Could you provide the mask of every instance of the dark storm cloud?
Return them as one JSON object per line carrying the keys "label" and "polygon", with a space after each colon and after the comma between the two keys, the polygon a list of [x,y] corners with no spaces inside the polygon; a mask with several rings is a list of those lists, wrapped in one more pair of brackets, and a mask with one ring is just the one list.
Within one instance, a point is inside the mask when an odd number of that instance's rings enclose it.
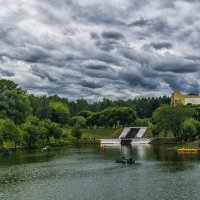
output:
{"label": "dark storm cloud", "polygon": [[24,60],[31,63],[43,63],[47,62],[48,59],[51,55],[49,51],[44,49],[39,46],[28,46],[30,47],[26,47],[23,51],[22,49],[23,55],[21,55],[22,59],[23,60]]}
{"label": "dark storm cloud", "polygon": [[94,65],[96,64],[89,64],[87,65],[86,66],[87,69],[96,70],[104,70],[108,69],[108,66],[107,65],[99,64]]}
{"label": "dark storm cloud", "polygon": [[150,47],[151,46],[154,48],[160,50],[158,49],[163,49],[164,48],[169,49],[173,47],[173,45],[171,43],[167,42],[152,42],[154,43],[150,43]]}
{"label": "dark storm cloud", "polygon": [[187,60],[183,58],[177,58],[173,59],[173,57],[171,60],[167,60],[163,62],[162,61],[159,63],[155,64],[154,69],[161,72],[171,72],[183,74],[188,73],[198,72],[200,70],[199,63],[194,62],[189,60]]}
{"label": "dark storm cloud", "polygon": [[142,18],[139,19],[135,21],[128,25],[133,26],[143,26],[147,25],[149,20]]}
{"label": "dark storm cloud", "polygon": [[0,75],[15,81],[25,88],[37,94],[57,94],[73,99],[84,97],[91,101],[97,100],[104,97],[116,99],[139,96],[170,94],[172,90],[178,89],[188,93],[199,92],[200,84],[199,78],[200,74],[200,45],[199,41],[200,21],[199,11],[200,2],[196,0],[155,1],[145,0],[102,1],[94,0],[62,0],[58,1],[48,0],[41,1],[37,0],[27,0],[16,1],[8,0],[1,3],[0,22]]}
{"label": "dark storm cloud", "polygon": [[98,52],[98,54],[94,54],[90,57],[92,58],[103,62],[108,64],[109,66],[109,64],[116,65],[120,65],[122,60],[119,56],[111,54],[112,53],[102,52]]}
{"label": "dark storm cloud", "polygon": [[96,46],[103,51],[110,51],[114,49],[118,46],[119,43],[115,40],[111,40],[113,41],[100,41],[96,42]]}
{"label": "dark storm cloud", "polygon": [[124,37],[121,33],[114,31],[104,31],[106,32],[102,32],[102,34],[101,34],[104,39],[108,39],[119,40],[124,38]]}
{"label": "dark storm cloud", "polygon": [[83,73],[89,77],[94,78],[94,79],[96,78],[103,79],[101,78],[106,79],[111,79],[109,80],[115,79],[117,78],[115,70],[109,65],[101,62],[102,61],[89,61],[91,62],[87,62],[83,64],[82,63],[81,69]]}
{"label": "dark storm cloud", "polygon": [[[182,0],[189,3],[199,3],[199,1],[197,0]],[[180,1],[181,0],[179,0],[179,1]]]}
{"label": "dark storm cloud", "polygon": [[[163,78],[166,82],[167,83],[168,83],[171,89],[176,90],[182,91],[188,93],[195,93],[199,94],[200,92],[200,85],[198,81],[191,78],[190,81],[186,81],[188,80],[183,76],[178,77],[171,75],[172,76],[163,77]],[[187,82],[187,84],[184,83]]]}
{"label": "dark storm cloud", "polygon": [[96,42],[94,43],[100,50],[105,51],[112,51],[114,49],[118,48],[118,46],[122,43],[125,38],[121,33],[114,31],[105,31],[101,33],[101,37],[96,33],[92,32],[91,34],[90,32],[90,38]]}
{"label": "dark storm cloud", "polygon": [[80,83],[80,85],[83,85],[81,86],[93,89],[97,88],[101,88],[104,86],[102,84],[95,82],[84,80],[83,79]]}
{"label": "dark storm cloud", "polygon": [[46,70],[47,69],[43,70],[36,66],[31,66],[31,70],[32,74],[41,78],[41,79],[45,79],[46,78],[50,81],[55,82],[56,80],[53,75],[52,73],[52,75],[48,73],[50,72],[46,71]]}
{"label": "dark storm cloud", "polygon": [[127,59],[139,62],[140,63],[142,63],[142,59],[140,58],[140,54],[137,54],[139,53],[134,50],[135,49],[129,48],[120,48],[119,52],[121,56],[122,56]]}
{"label": "dark storm cloud", "polygon": [[135,72],[125,72],[120,75],[129,85],[133,87],[137,87],[149,90],[149,89],[151,90],[155,90],[159,85],[159,84],[156,80],[151,78],[147,78],[137,72],[133,73]]}
{"label": "dark storm cloud", "polygon": [[99,35],[97,33],[93,32],[91,33],[90,34],[91,39],[96,39],[94,40],[99,39]]}
{"label": "dark storm cloud", "polygon": [[149,25],[150,31],[155,32],[161,33],[164,34],[172,34],[173,31],[176,30],[176,27],[170,26],[167,21],[166,21],[163,19],[154,19],[150,21],[149,20]]}

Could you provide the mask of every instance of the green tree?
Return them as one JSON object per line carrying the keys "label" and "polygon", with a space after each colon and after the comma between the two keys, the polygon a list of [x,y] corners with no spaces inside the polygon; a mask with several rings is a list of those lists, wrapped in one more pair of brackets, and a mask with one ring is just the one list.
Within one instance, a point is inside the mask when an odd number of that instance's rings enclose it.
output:
{"label": "green tree", "polygon": [[96,113],[95,113],[89,117],[87,118],[86,125],[90,127],[97,127],[97,128],[101,125],[100,120],[100,113],[98,112]]}
{"label": "green tree", "polygon": [[118,124],[124,127],[125,126],[133,124],[136,119],[136,114],[134,110],[130,108],[126,107],[110,107],[108,108],[107,108],[101,112],[101,121],[102,121],[104,126],[107,126],[112,128],[114,126],[116,127]]}
{"label": "green tree", "polygon": [[120,125],[124,126],[122,127],[129,125],[130,125],[134,123],[136,119],[136,113],[133,109],[126,107],[119,107],[118,110],[119,121]]}
{"label": "green tree", "polygon": [[175,139],[176,137],[180,138],[181,134],[181,126],[184,121],[194,115],[194,109],[191,108],[183,105],[172,106],[168,105],[163,105],[156,110],[153,115],[153,123],[156,124],[159,130],[164,132],[164,134],[168,134],[166,133],[170,131],[174,134]]}
{"label": "green tree", "polygon": [[159,129],[158,129],[157,125],[152,125],[151,124],[150,129],[152,133],[153,138],[154,137],[158,137],[160,133]]}
{"label": "green tree", "polygon": [[32,115],[36,116],[40,119],[42,120],[45,119],[50,119],[51,117],[52,110],[49,104],[50,104],[50,100],[45,96],[39,97],[33,95],[29,95],[30,103],[32,110]]}
{"label": "green tree", "polygon": [[40,124],[40,119],[38,117],[31,115],[29,115],[26,119],[27,124],[28,123],[32,123],[30,124],[37,126]]}
{"label": "green tree", "polygon": [[53,137],[57,140],[59,140],[61,138],[62,134],[62,129],[61,129],[59,124],[55,123],[52,123],[51,130],[53,133]]}
{"label": "green tree", "polygon": [[39,129],[38,127],[34,125],[29,122],[27,122],[21,125],[22,132],[23,138],[23,139],[30,148],[33,146],[37,145],[36,144],[39,140]]}
{"label": "green tree", "polygon": [[1,119],[0,122],[0,141],[3,147],[3,142],[6,141],[11,141],[15,143],[15,147],[16,149],[16,145],[20,143],[21,139],[20,133],[18,128],[17,127],[14,123],[14,122],[9,119]]}
{"label": "green tree", "polygon": [[19,84],[14,83],[13,81],[4,79],[0,79],[0,93],[4,92],[5,91],[10,90],[15,91],[20,94],[25,94],[26,92],[26,91],[21,89],[18,85]]}
{"label": "green tree", "polygon": [[41,121],[40,126],[39,126],[41,131],[42,131],[43,134],[40,137],[40,138],[45,139],[47,139],[47,142],[49,142],[51,137],[54,137],[56,139],[60,139],[60,138],[62,134],[62,130],[59,125],[60,124],[55,123],[48,119]]}
{"label": "green tree", "polygon": [[63,125],[68,122],[69,117],[70,115],[70,111],[68,105],[64,103],[60,102],[59,102],[54,101],[50,102],[50,108],[52,109],[52,113],[51,120],[54,122],[59,123]]}
{"label": "green tree", "polygon": [[200,125],[200,122],[193,118],[190,118],[186,120],[182,123],[182,134],[181,134],[183,139],[186,141],[189,139],[190,140],[194,140],[198,133]]}
{"label": "green tree", "polygon": [[79,138],[80,139],[82,135],[82,133],[79,126],[74,126],[71,131],[71,135],[74,137],[76,137],[78,143]]}
{"label": "green tree", "polygon": [[80,116],[75,116],[71,118],[70,118],[69,122],[70,126],[74,126],[77,125],[83,128],[86,126],[86,119],[84,117]]}
{"label": "green tree", "polygon": [[86,119],[95,113],[93,112],[88,110],[84,110],[80,112],[79,111],[78,116],[81,116],[85,118]]}
{"label": "green tree", "polygon": [[0,113],[1,117],[6,118],[8,118],[12,120],[17,124],[20,124],[24,122],[26,118],[30,113],[30,103],[28,97],[22,94],[18,94],[16,91],[12,90],[6,90],[1,93],[0,94]]}
{"label": "green tree", "polygon": [[151,119],[144,118],[146,119],[137,118],[134,123],[135,126],[149,126],[150,120]]}

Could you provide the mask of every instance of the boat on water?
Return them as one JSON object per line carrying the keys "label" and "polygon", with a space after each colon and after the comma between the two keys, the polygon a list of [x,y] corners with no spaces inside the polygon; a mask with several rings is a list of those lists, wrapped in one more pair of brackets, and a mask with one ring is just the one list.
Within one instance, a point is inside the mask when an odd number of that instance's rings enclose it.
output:
{"label": "boat on water", "polygon": [[115,161],[116,163],[129,164],[130,165],[135,164],[136,161],[130,158],[129,159],[125,159],[119,158],[121,159],[116,159]]}
{"label": "boat on water", "polygon": [[198,149],[185,148],[184,148],[177,149],[177,152],[182,153],[197,153],[198,151]]}

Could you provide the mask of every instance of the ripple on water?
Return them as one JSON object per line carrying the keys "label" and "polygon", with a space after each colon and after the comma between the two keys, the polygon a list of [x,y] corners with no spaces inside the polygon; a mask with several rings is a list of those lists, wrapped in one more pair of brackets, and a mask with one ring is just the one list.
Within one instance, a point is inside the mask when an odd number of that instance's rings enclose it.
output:
{"label": "ripple on water", "polygon": [[[148,199],[152,200],[157,199],[188,199],[190,194],[190,199],[197,199],[200,195],[199,188],[200,168],[198,159],[191,158],[189,161],[179,158],[176,160],[168,155],[160,160],[160,152],[149,149],[147,154],[143,148],[140,154],[141,146],[139,150],[134,151],[134,156],[140,164],[129,166],[118,164],[114,162],[115,155],[120,155],[119,149],[113,149],[103,153],[94,148],[84,149],[73,148],[65,151],[61,151],[51,152],[43,154],[36,152],[30,155],[24,154],[23,162],[17,161],[17,165],[11,165],[8,163],[0,164],[0,199],[27,200],[45,200],[49,199],[58,200],[73,199],[71,200],[84,199],[99,199],[97,200],[112,199],[118,200],[125,199],[135,199],[139,200]],[[30,157],[33,159],[31,162]]]}

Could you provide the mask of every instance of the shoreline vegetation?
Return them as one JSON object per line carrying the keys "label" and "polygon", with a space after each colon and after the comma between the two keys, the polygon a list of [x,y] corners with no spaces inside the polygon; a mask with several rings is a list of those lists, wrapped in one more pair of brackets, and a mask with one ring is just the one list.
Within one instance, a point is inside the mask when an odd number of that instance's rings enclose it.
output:
{"label": "shoreline vegetation", "polygon": [[[50,144],[54,145],[69,144],[98,143],[98,139],[108,139],[117,138],[122,131],[124,127],[131,126],[145,126],[149,127],[144,136],[144,137],[153,138],[152,144],[156,145],[163,144],[168,144],[183,145],[184,141],[186,145],[190,145],[189,140],[190,141],[200,140],[200,105],[184,105],[180,104],[174,105],[170,105],[170,98],[166,96],[158,97],[147,97],[124,100],[114,100],[104,99],[94,102],[89,102],[84,98],[71,101],[65,97],[61,97],[57,95],[49,96],[38,96],[30,94],[13,81],[4,79],[0,79],[0,149],[25,147],[32,148]],[[196,146],[195,142],[191,145]]]}
{"label": "shoreline vegetation", "polygon": [[[120,134],[122,132],[123,128],[113,128],[107,129],[103,128],[95,129],[81,129],[82,134],[83,132],[82,138],[77,141],[76,138],[72,137],[70,134],[72,128],[64,128],[63,132],[69,134],[69,137],[60,139],[61,140],[57,141],[53,138],[50,139],[50,143],[40,143],[33,146],[32,145],[31,149],[41,149],[47,146],[55,147],[71,145],[75,146],[78,145],[97,145],[101,144],[99,139],[108,139],[117,138]],[[143,137],[145,137],[143,138],[150,137],[154,139],[151,141],[151,145],[170,145],[168,150],[176,150],[179,148],[192,148],[199,149],[199,140],[197,140],[189,142],[185,142],[175,138],[171,135],[170,137],[164,137],[161,133],[161,136],[157,138],[153,138],[152,135],[150,128],[148,128],[146,132]],[[0,147],[0,152],[2,152],[6,150],[10,150],[13,151],[21,149],[30,149],[31,148],[29,146],[24,145],[20,145],[14,146],[14,142],[6,142],[5,141],[4,148]]]}
{"label": "shoreline vegetation", "polygon": [[[83,132],[83,136],[77,143],[77,141],[74,137],[70,136],[70,138],[62,139],[58,140],[60,141],[55,141],[55,139],[51,137],[50,143],[41,143],[31,147],[31,149],[41,149],[47,146],[55,147],[71,145],[75,146],[78,145],[97,145],[101,144],[99,139],[109,139],[118,137],[121,132],[123,129],[122,128],[118,128],[108,129],[101,128],[99,129],[84,129],[80,130]],[[160,138],[155,138],[151,141],[151,145],[169,145],[169,150],[176,150],[179,148],[192,148],[199,149],[199,140],[192,141],[190,142],[185,142],[175,138],[171,137],[158,137]],[[14,144],[14,143],[9,142],[5,142],[4,148],[0,148],[0,152],[2,152],[6,150],[13,150],[11,151],[22,149],[30,149],[30,147],[29,146],[21,145],[17,145],[15,149]],[[143,136],[144,138],[150,135],[152,131],[148,128],[145,135]],[[64,132],[70,133],[71,129],[65,129]],[[103,138],[101,137],[104,136]]]}
{"label": "shoreline vegetation", "polygon": [[[95,129],[81,129],[82,135],[81,139],[78,140],[78,143],[76,139],[70,135],[70,133],[72,129],[70,128],[64,128],[63,130],[64,136],[65,134],[69,135],[65,138],[62,138],[58,141],[57,141],[53,138],[50,139],[50,144],[42,142],[31,147],[31,148],[43,148],[46,146],[54,146],[52,147],[59,146],[69,145],[96,144],[100,144],[99,138],[100,139],[105,138],[109,139],[118,137],[121,132],[124,129],[120,128],[116,128],[108,129],[103,128]],[[17,145],[15,149],[15,143],[9,141],[4,143],[4,148],[2,148],[1,146],[0,151],[9,150],[25,149],[30,148],[29,146],[23,145]]]}

